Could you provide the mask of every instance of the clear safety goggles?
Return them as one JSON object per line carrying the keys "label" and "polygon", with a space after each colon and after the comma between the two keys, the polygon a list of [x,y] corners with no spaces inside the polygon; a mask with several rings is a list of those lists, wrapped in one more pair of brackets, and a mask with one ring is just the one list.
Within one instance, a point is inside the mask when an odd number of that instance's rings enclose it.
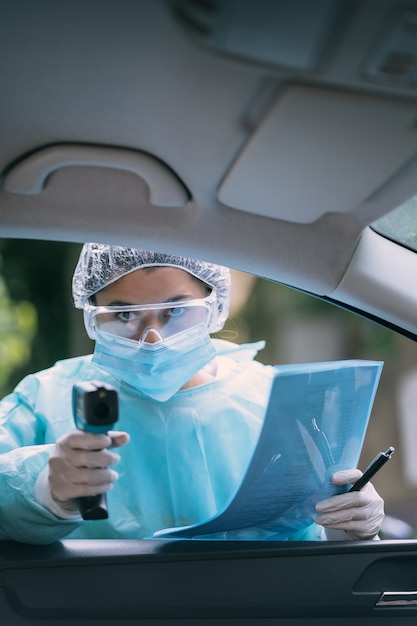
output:
{"label": "clear safety goggles", "polygon": [[86,304],[84,308],[84,316],[86,329],[90,338],[105,343],[108,336],[136,341],[140,343],[155,343],[163,341],[176,334],[187,331],[198,326],[205,326],[208,330],[214,311],[215,295],[211,294],[205,298],[151,304],[116,306],[97,306]]}

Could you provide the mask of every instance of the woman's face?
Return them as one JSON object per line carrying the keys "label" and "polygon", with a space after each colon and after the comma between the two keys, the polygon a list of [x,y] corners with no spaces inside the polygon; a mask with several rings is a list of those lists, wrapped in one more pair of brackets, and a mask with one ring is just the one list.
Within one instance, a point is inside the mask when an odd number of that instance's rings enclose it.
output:
{"label": "woman's face", "polygon": [[189,328],[204,321],[207,311],[202,307],[169,306],[177,302],[205,298],[209,292],[208,287],[185,271],[180,269],[169,267],[157,267],[140,269],[124,276],[106,287],[96,294],[95,303],[100,306],[119,306],[153,304],[168,304],[156,310],[136,311],[129,311],[114,313],[105,313],[100,316],[100,323],[103,330],[107,327],[107,332],[112,332],[131,339],[153,343],[170,334]]}

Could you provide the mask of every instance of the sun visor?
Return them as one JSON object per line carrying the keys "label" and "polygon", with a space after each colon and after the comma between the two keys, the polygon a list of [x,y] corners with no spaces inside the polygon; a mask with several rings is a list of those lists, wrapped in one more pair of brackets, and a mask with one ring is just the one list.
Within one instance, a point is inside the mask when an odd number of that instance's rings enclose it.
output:
{"label": "sun visor", "polygon": [[293,86],[287,89],[276,102],[239,154],[219,188],[218,199],[228,207],[249,213],[280,219],[301,223],[312,223],[327,213],[349,213],[355,210],[379,188],[397,173],[417,151],[416,104],[315,88]]}

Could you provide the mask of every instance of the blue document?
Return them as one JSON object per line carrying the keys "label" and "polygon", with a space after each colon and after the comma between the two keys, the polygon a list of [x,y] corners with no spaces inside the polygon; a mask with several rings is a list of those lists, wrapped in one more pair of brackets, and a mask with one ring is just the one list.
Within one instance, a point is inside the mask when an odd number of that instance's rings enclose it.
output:
{"label": "blue document", "polygon": [[331,483],[331,477],[337,470],[357,467],[383,363],[360,360],[341,361],[277,366],[263,425],[257,445],[240,485],[224,510],[205,522],[185,527],[159,531],[154,537],[191,538],[244,529],[255,528],[271,531],[276,539],[285,539],[312,524],[316,515],[315,504],[321,500],[347,490],[349,486],[337,487]]}

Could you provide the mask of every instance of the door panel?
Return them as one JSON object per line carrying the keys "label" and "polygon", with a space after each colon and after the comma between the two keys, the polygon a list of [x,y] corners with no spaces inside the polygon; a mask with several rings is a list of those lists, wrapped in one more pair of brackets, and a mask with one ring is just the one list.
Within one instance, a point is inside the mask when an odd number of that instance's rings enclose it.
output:
{"label": "door panel", "polygon": [[[407,541],[298,543],[181,541],[67,541],[47,546],[34,546],[5,542],[0,545],[2,580],[0,591],[0,614],[11,626],[30,623],[43,624],[135,624],[269,624],[356,624],[374,622],[392,625],[413,623],[417,616],[416,596],[410,593],[417,590],[417,542]],[[384,592],[397,595],[385,595],[385,606],[377,606]]]}

